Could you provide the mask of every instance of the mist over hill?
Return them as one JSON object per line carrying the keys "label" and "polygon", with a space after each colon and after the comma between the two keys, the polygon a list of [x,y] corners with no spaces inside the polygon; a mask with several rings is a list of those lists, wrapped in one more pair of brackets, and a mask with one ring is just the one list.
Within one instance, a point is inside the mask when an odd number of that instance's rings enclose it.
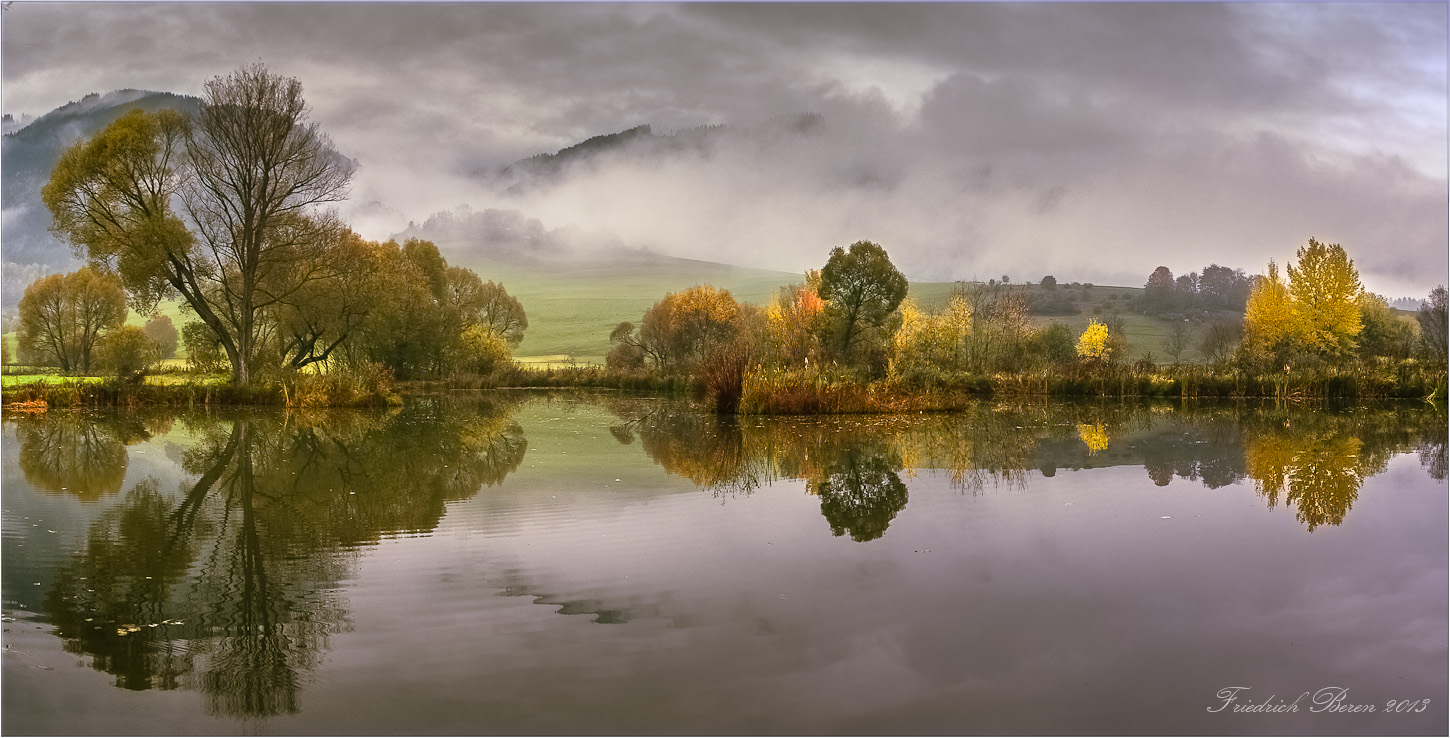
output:
{"label": "mist over hill", "polygon": [[174,109],[187,113],[194,113],[201,103],[197,98],[164,92],[127,89],[103,94],[91,94],[47,113],[0,137],[0,158],[3,162],[0,179],[0,240],[3,244],[3,305],[16,306],[27,284],[42,275],[73,270],[79,265],[70,248],[49,232],[50,217],[41,200],[41,192],[62,152],[77,141],[94,135],[125,113],[138,108],[146,110]]}
{"label": "mist over hill", "polygon": [[512,163],[496,173],[486,169],[476,173],[482,177],[497,182],[506,194],[518,196],[557,184],[575,168],[597,170],[629,160],[660,163],[669,158],[683,158],[703,165],[722,146],[752,141],[775,141],[820,133],[825,122],[824,116],[812,112],[773,119],[761,125],[748,127],[724,124],[699,126],[657,135],[648,123],[618,132],[595,136],[552,153],[540,153]]}
{"label": "mist over hill", "polygon": [[[488,270],[507,265],[511,271],[548,265],[662,267],[677,281],[692,282],[722,278],[734,273],[705,260],[679,259],[650,250],[647,243],[628,244],[609,232],[590,231],[568,224],[550,228],[526,211],[528,197],[549,191],[581,172],[597,173],[628,164],[690,160],[701,163],[723,146],[811,135],[824,123],[820,115],[803,114],[779,118],[751,128],[712,124],[659,135],[647,125],[593,137],[554,152],[545,152],[504,165],[479,168],[473,174],[498,203],[511,207],[476,210],[468,205],[436,212],[389,236],[399,241],[415,237],[436,242],[452,262]],[[150,111],[168,108],[191,114],[199,110],[200,99],[171,93],[129,89],[90,95],[22,124],[11,119],[3,139],[3,203],[4,283],[0,301],[6,308],[16,305],[26,286],[42,275],[76,269],[80,264],[70,247],[49,233],[50,218],[39,196],[64,148],[96,134],[127,111],[138,108]],[[389,203],[374,200],[345,206],[343,216],[360,228],[374,222],[397,221],[406,216]]]}

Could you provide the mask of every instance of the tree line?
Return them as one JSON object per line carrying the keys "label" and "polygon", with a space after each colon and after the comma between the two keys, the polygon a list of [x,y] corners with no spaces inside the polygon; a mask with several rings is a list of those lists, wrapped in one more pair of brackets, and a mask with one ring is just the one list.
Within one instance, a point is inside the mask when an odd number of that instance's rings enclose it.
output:
{"label": "tree line", "polygon": [[[1030,297],[1001,283],[959,284],[942,304],[926,308],[906,298],[907,283],[879,244],[863,241],[832,251],[824,267],[806,273],[804,282],[780,288],[765,307],[739,303],[729,292],[704,284],[666,295],[635,322],[620,323],[612,332],[607,364],[612,370],[688,374],[727,412],[738,408],[750,375],[766,393],[801,392],[801,373],[848,372],[865,381],[886,380],[916,391],[963,384],[963,378],[1106,368],[1130,362],[1122,317],[1095,318],[1079,333],[1058,322],[1035,323]],[[1248,277],[1240,270],[1216,265],[1175,280],[1165,266],[1155,270],[1139,303],[1158,310],[1191,305],[1233,312],[1242,303],[1244,318],[1219,318],[1195,338],[1181,316],[1173,316],[1166,347],[1175,365],[1196,339],[1207,365],[1257,376],[1294,367],[1312,371],[1347,366],[1377,367],[1410,360],[1443,366],[1446,360],[1446,293],[1437,287],[1415,322],[1399,318],[1381,297],[1365,292],[1344,247],[1310,239],[1282,281],[1272,261],[1266,277]],[[1149,372],[1158,365],[1149,355],[1136,361]],[[771,388],[772,376],[790,379]]]}
{"label": "tree line", "polygon": [[[68,371],[88,371],[94,346],[121,345],[127,332],[118,293],[140,314],[151,314],[162,299],[177,299],[192,320],[179,331],[189,356],[200,368],[228,367],[234,384],[245,386],[312,367],[348,371],[381,367],[399,378],[435,377],[452,371],[486,371],[517,347],[528,324],[522,306],[499,285],[461,267],[450,266],[430,241],[369,242],[341,222],[330,206],[346,198],[355,167],[310,117],[298,80],[273,74],[259,63],[207,82],[199,112],[192,118],[173,110],[131,111],[89,140],[66,149],[42,192],[55,232],[89,262],[86,268],[46,286],[32,285],[21,305],[21,348],[39,363],[53,363]],[[133,341],[138,362],[158,355],[151,344]]]}

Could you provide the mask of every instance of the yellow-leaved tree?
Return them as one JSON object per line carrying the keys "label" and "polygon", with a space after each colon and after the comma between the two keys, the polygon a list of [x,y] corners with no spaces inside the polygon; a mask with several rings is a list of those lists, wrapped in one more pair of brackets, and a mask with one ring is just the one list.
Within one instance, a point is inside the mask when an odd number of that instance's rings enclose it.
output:
{"label": "yellow-leaved tree", "polygon": [[892,338],[890,366],[892,372],[898,374],[915,369],[960,370],[964,364],[965,339],[971,328],[972,316],[971,306],[964,297],[954,294],[942,309],[932,312],[922,311],[914,301],[908,300],[899,307],[902,321]]}
{"label": "yellow-leaved tree", "polygon": [[1278,363],[1284,361],[1295,351],[1307,345],[1307,338],[1294,308],[1290,290],[1279,274],[1277,265],[1271,260],[1268,265],[1267,276],[1259,279],[1253,288],[1246,304],[1244,330],[1244,345],[1253,355]]}
{"label": "yellow-leaved tree", "polygon": [[764,312],[767,342],[775,360],[790,366],[806,364],[814,357],[818,358],[822,352],[823,346],[821,339],[827,329],[824,301],[819,297],[820,272],[816,270],[806,271],[804,284],[787,285],[778,290]]}
{"label": "yellow-leaved tree", "polygon": [[1332,356],[1346,356],[1355,349],[1362,326],[1359,301],[1363,291],[1356,269],[1343,248],[1337,244],[1322,244],[1313,238],[1297,251],[1298,265],[1288,265],[1289,291],[1296,320],[1310,346],[1321,354]]}
{"label": "yellow-leaved tree", "polygon": [[1110,343],[1110,333],[1108,327],[1094,318],[1080,336],[1077,345],[1077,353],[1080,358],[1091,362],[1108,363],[1112,349]]}

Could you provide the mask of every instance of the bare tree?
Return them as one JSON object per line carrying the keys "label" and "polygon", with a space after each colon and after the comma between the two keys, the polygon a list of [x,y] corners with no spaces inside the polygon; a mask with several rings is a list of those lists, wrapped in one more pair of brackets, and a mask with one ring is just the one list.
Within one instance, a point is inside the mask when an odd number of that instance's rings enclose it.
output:
{"label": "bare tree", "polygon": [[1165,348],[1175,365],[1179,363],[1183,353],[1192,345],[1192,333],[1182,320],[1175,321],[1169,333]]}
{"label": "bare tree", "polygon": [[1242,336],[1242,324],[1221,320],[1211,323],[1205,330],[1198,349],[1206,359],[1212,363],[1217,364],[1225,362],[1232,356],[1239,343]]}
{"label": "bare tree", "polygon": [[316,259],[318,247],[335,241],[336,220],[321,208],[345,199],[354,166],[334,150],[331,141],[309,117],[299,80],[271,74],[262,64],[255,64],[207,82],[202,108],[185,141],[194,179],[182,192],[183,204],[208,257],[200,271],[208,303],[215,308],[213,316],[197,313],[217,334],[232,361],[234,378],[240,385],[250,382],[259,346],[261,314],[278,303],[284,303],[309,283],[335,275],[327,259]]}

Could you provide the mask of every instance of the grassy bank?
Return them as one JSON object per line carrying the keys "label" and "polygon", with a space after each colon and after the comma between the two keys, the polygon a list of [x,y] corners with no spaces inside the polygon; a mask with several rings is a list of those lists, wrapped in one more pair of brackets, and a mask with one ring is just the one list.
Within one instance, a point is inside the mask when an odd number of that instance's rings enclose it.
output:
{"label": "grassy bank", "polygon": [[[874,378],[846,369],[751,369],[745,373],[739,392],[739,413],[759,415],[951,411],[986,397],[1089,397],[1203,399],[1428,399],[1444,402],[1447,394],[1446,367],[1402,363],[1396,366],[1304,371],[1254,376],[1239,370],[1215,370],[1200,365],[1087,367],[1079,365],[1015,374],[942,374]],[[297,407],[371,407],[398,403],[398,393],[515,388],[581,388],[652,392],[710,400],[703,383],[686,375],[612,371],[598,366],[555,366],[543,368],[511,364],[486,375],[455,376],[444,380],[393,383],[385,377],[306,375],[291,380],[243,388],[215,376],[173,374],[148,377],[143,385],[96,377],[63,377],[51,375],[6,375],[2,404],[11,409],[42,409],[46,407],[265,405]]]}
{"label": "grassy bank", "polygon": [[822,370],[759,370],[746,374],[739,412],[759,415],[944,411],[960,409],[981,398],[1039,396],[1069,398],[1098,397],[1194,399],[1429,399],[1444,402],[1447,391],[1445,367],[1403,366],[1389,368],[1294,372],[1259,377],[1234,370],[1217,371],[1196,366],[1141,368],[1130,367],[1070,368],[1005,375],[939,375],[932,377],[872,379],[844,371]]}

